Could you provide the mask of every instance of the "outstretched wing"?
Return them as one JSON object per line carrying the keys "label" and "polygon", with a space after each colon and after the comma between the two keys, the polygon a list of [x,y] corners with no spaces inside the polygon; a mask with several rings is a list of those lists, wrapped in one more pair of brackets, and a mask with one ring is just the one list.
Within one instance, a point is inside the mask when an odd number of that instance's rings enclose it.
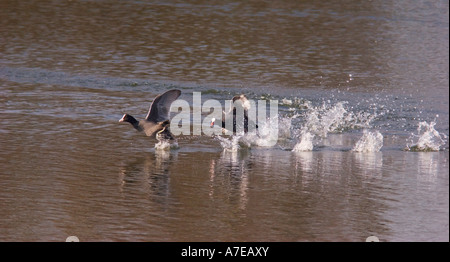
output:
{"label": "outstretched wing", "polygon": [[145,119],[148,121],[157,122],[161,122],[169,119],[170,107],[172,103],[173,102],[180,96],[181,92],[182,91],[178,90],[173,89],[175,90],[170,90],[162,94],[157,96],[154,100],[151,105],[148,113]]}

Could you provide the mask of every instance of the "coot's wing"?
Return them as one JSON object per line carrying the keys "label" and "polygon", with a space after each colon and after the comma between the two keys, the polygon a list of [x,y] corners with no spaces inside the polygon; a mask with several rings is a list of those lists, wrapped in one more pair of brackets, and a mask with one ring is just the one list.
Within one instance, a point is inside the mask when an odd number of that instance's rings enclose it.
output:
{"label": "coot's wing", "polygon": [[169,113],[171,104],[180,96],[181,92],[182,91],[178,90],[173,89],[175,90],[170,90],[156,97],[151,105],[148,113],[145,119],[148,121],[157,122],[161,122],[167,120],[169,120]]}

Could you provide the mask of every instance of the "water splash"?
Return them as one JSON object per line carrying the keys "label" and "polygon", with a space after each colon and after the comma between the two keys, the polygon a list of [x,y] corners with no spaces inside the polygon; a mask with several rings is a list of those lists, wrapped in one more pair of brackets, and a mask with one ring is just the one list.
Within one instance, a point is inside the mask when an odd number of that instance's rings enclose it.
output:
{"label": "water splash", "polygon": [[289,98],[284,98],[279,101],[280,105],[285,106],[290,108],[290,111],[297,109],[306,109],[310,107],[311,105],[311,101],[302,98],[294,97],[294,98],[287,99]]}
{"label": "water splash", "polygon": [[[309,108],[302,117],[305,121],[299,130],[294,131],[294,137],[297,137],[299,142],[295,145],[292,151],[298,152],[303,151],[312,151],[314,146],[314,140],[317,138],[326,138],[329,133],[344,132],[342,131],[363,128],[371,128],[371,122],[377,117],[376,113],[372,114],[364,111],[354,112],[347,107],[347,102],[339,102],[335,104],[331,104],[328,102],[316,107],[309,106]],[[381,145],[382,143],[382,136],[381,138]]]}
{"label": "water splash", "polygon": [[[439,151],[441,146],[445,145],[447,137],[445,134],[440,134],[434,127],[437,123],[433,121],[429,124],[424,121],[420,122],[416,132],[419,134],[412,134],[410,137],[411,143],[406,146],[405,151],[419,151],[423,152],[432,151]],[[416,143],[413,141],[417,139]]]}
{"label": "water splash", "polygon": [[243,133],[236,134],[229,136],[225,136],[219,135],[215,137],[220,143],[224,151],[235,152],[243,147],[250,147],[254,146],[261,147],[271,147],[275,146],[280,139],[285,139],[290,136],[291,121],[291,117],[282,117],[278,116],[275,118],[269,118],[263,123],[258,123],[258,129],[247,133],[241,132]]}
{"label": "water splash", "polygon": [[354,152],[361,152],[365,153],[372,152],[379,152],[383,145],[383,136],[379,131],[371,132],[366,129],[363,131],[363,135],[358,141],[355,145],[352,150]]}
{"label": "water splash", "polygon": [[272,147],[277,144],[280,139],[284,139],[290,136],[291,123],[291,119],[288,117],[284,117],[278,116],[275,118],[268,118],[265,123],[259,124],[258,130],[254,132],[249,133],[245,136],[245,140],[251,145],[262,147]]}
{"label": "water splash", "polygon": [[237,152],[239,149],[240,148],[239,141],[241,139],[242,135],[234,135],[228,138],[224,136],[218,136],[214,137],[218,140],[219,140],[221,146],[224,152]]}
{"label": "water splash", "polygon": [[322,137],[327,137],[328,133],[337,132],[358,128],[370,128],[372,120],[376,117],[376,114],[371,114],[363,111],[354,113],[346,107],[347,102],[339,102],[334,105],[327,103],[323,103],[322,106],[314,107],[307,111],[305,118],[307,118],[303,128],[315,135]]}
{"label": "water splash", "polygon": [[301,135],[300,142],[295,145],[292,151],[295,152],[299,152],[312,151],[314,146],[313,147],[313,142],[314,136],[312,133],[308,132],[305,132]]}
{"label": "water splash", "polygon": [[156,150],[160,150],[167,151],[171,149],[178,149],[179,147],[178,143],[176,142],[170,143],[169,140],[165,140],[161,139],[163,140],[159,140],[159,142],[155,144],[155,148]]}

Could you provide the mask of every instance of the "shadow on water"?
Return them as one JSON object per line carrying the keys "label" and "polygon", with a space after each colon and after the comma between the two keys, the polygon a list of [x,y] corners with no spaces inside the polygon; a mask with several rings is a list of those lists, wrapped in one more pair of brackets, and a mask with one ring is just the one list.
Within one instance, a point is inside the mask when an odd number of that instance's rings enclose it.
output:
{"label": "shadow on water", "polygon": [[127,161],[120,165],[119,178],[119,189],[123,198],[132,197],[145,196],[160,207],[167,208],[168,201],[170,201],[171,188],[170,185],[171,165],[177,161],[177,156],[176,151],[172,152],[164,150],[155,150],[154,154],[152,153],[141,154],[126,160]]}
{"label": "shadow on water", "polygon": [[[355,154],[348,152],[301,152],[297,153],[260,149],[243,149],[234,152],[205,153],[202,158],[208,161],[194,161],[199,152],[154,151],[131,158],[119,166],[119,190],[122,198],[140,202],[145,198],[149,200],[142,208],[164,213],[167,221],[163,223],[158,219],[149,222],[156,225],[164,224],[174,240],[234,240],[243,239],[256,241],[260,239],[275,240],[357,240],[362,241],[371,234],[387,239],[391,232],[383,215],[389,212],[391,199],[375,197],[383,190],[382,165],[382,154]],[[197,169],[205,171],[198,173],[192,171],[181,174],[179,169],[190,170]],[[196,234],[187,236],[184,233],[195,229]],[[282,217],[283,225],[277,225]]]}
{"label": "shadow on water", "polygon": [[[378,188],[382,182],[382,167],[376,159],[382,157],[382,153],[371,154],[362,154],[339,151],[330,152],[294,152],[292,158],[295,182],[309,204],[304,208],[310,212],[307,223],[327,229],[329,235],[324,234],[318,237],[326,239],[331,235],[339,239],[358,239],[362,240],[371,235],[381,236],[385,239],[389,237],[390,231],[386,224],[383,214],[389,210],[389,203],[383,199],[376,197],[379,193]],[[347,232],[360,233],[353,236]]]}
{"label": "shadow on water", "polygon": [[240,210],[245,210],[247,207],[248,197],[249,175],[252,171],[252,162],[250,150],[241,150],[240,152],[234,151],[224,151],[220,154],[220,158],[211,160],[209,172],[210,186],[210,190],[209,194],[212,199],[218,198],[218,194],[214,191],[220,191],[219,195],[225,191],[225,199],[230,202],[230,204],[236,205]]}

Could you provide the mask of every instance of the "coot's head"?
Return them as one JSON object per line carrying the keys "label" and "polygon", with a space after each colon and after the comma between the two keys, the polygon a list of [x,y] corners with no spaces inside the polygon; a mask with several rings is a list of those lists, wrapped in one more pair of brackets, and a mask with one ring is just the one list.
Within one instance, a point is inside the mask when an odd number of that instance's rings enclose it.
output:
{"label": "coot's head", "polygon": [[122,118],[118,121],[121,122],[126,122],[133,123],[135,120],[136,122],[135,118],[128,114],[124,114]]}

